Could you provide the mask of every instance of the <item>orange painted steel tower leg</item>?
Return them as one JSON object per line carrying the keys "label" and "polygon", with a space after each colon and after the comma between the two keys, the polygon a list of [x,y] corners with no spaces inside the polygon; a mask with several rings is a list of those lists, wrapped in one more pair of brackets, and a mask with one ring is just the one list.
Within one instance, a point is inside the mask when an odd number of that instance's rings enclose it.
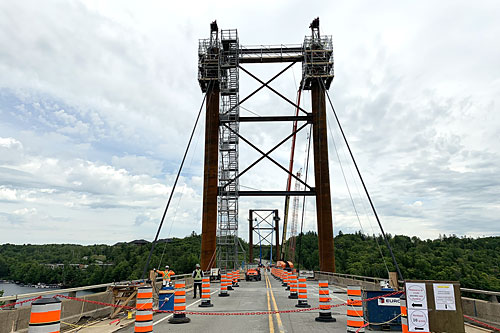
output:
{"label": "orange painted steel tower leg", "polygon": [[202,237],[201,260],[201,268],[204,272],[215,266],[217,217],[218,173],[218,141],[219,119],[219,85],[217,81],[213,81],[209,87],[207,93],[206,116],[204,164],[203,208],[202,219]]}
{"label": "orange painted steel tower leg", "polygon": [[323,84],[318,80],[313,80],[311,86],[312,111],[313,123],[313,136],[314,166],[316,193],[317,226],[319,247],[319,256],[320,270],[324,272],[335,272],[334,246],[331,201],[329,171],[328,155],[327,132],[326,106],[325,101],[325,90]]}

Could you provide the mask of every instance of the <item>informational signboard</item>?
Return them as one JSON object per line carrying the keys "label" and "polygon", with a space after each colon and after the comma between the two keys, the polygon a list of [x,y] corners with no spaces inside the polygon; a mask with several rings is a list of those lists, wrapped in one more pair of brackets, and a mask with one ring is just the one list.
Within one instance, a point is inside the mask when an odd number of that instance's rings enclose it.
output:
{"label": "informational signboard", "polygon": [[449,284],[433,283],[434,296],[435,306],[435,310],[452,311],[456,311],[455,297],[453,284]]}
{"label": "informational signboard", "polygon": [[428,311],[427,309],[417,310],[413,309],[409,309],[407,310],[408,314],[408,326],[409,332],[430,332],[429,326]]}
{"label": "informational signboard", "polygon": [[407,310],[408,332],[413,333],[427,333],[431,332],[436,333],[465,333],[464,321],[460,289],[460,284],[455,281],[417,280],[407,280],[405,283],[405,294],[407,302]]}
{"label": "informational signboard", "polygon": [[407,282],[406,285],[407,307],[408,317],[408,326],[409,332],[430,332],[429,327],[428,309],[426,287],[426,283],[421,283]]}
{"label": "informational signboard", "polygon": [[378,305],[381,306],[391,306],[400,307],[400,298],[398,297],[382,297],[378,299]]}
{"label": "informational signboard", "polygon": [[407,305],[408,309],[426,309],[428,308],[427,304],[426,287],[425,283],[413,283],[407,282],[406,285]]}

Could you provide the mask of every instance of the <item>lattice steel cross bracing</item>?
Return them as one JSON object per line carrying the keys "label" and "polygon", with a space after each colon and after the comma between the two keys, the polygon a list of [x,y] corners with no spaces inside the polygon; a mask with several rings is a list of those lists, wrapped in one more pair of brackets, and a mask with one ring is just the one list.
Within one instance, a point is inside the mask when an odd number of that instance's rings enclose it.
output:
{"label": "lattice steel cross bracing", "polygon": [[[318,231],[319,237],[320,267],[322,271],[334,271],[333,244],[333,235],[328,168],[328,151],[326,135],[325,89],[328,89],[333,78],[333,53],[331,37],[319,35],[319,19],[315,19],[310,27],[313,34],[306,37],[302,45],[257,46],[253,47],[239,46],[237,30],[221,30],[220,34],[216,23],[212,22],[210,39],[200,41],[199,62],[199,81],[202,91],[207,93],[207,120],[205,132],[205,152],[202,233],[202,249],[201,262],[203,270],[215,266],[215,257],[220,268],[231,268],[238,265],[238,198],[243,196],[304,195],[312,195],[316,197]],[[270,156],[271,153],[309,125],[313,126],[313,141],[315,180],[316,188],[304,182]],[[304,191],[239,191],[239,178],[263,159],[269,160],[304,186]],[[251,122],[272,121],[276,122],[289,121],[301,123],[293,133],[282,140],[271,150],[264,152],[239,132],[239,121]],[[247,100],[264,88],[269,89],[301,112],[300,116],[288,116],[239,117],[239,105]],[[297,62],[302,62],[303,73],[301,87],[311,90],[312,102],[312,111],[308,112],[276,90],[269,84]],[[241,63],[275,63],[277,62],[290,62],[288,66],[265,83],[239,64]],[[238,164],[240,140],[260,153],[261,157],[240,172]],[[260,87],[240,101],[239,96],[239,69],[260,83]]]}
{"label": "lattice steel cross bracing", "polygon": [[[279,259],[279,215],[277,209],[255,209],[253,210],[249,210],[249,252],[248,263],[250,264],[254,263],[253,249],[254,241],[254,233],[256,233],[258,237],[259,245],[262,246],[262,242],[271,246],[271,251],[270,253],[271,257],[270,261],[274,261],[275,264]],[[275,247],[273,251],[273,236],[275,236]],[[259,259],[262,259],[261,255]]]}

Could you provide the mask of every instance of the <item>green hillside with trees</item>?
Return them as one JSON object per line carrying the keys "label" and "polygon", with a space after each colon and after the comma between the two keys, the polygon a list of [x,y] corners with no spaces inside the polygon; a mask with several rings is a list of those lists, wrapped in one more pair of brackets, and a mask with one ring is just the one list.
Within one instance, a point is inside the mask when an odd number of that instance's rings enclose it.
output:
{"label": "green hillside with trees", "polygon": [[[11,280],[27,284],[45,283],[49,284],[60,283],[67,287],[139,279],[141,275],[151,244],[145,241],[135,241],[128,243],[120,243],[113,245],[94,245],[86,246],[70,244],[30,245],[18,245],[6,244],[0,245],[0,279]],[[500,237],[472,238],[449,236],[443,236],[435,240],[422,240],[417,237],[398,236],[390,237],[390,241],[404,277],[410,279],[459,280],[463,287],[500,291]],[[387,269],[394,271],[393,265],[383,239],[358,233],[354,234],[340,234],[335,237],[336,269],[338,273],[342,273],[387,278]],[[201,236],[193,232],[190,236],[181,239],[177,238],[163,240],[156,246],[151,262],[151,267],[162,267],[167,264],[178,274],[191,272],[199,261],[201,246]],[[319,270],[317,235],[314,231],[298,236],[296,249],[295,266],[309,270]],[[270,246],[262,246],[263,258],[269,258]],[[254,246],[254,255],[259,256],[259,246]],[[248,250],[248,243],[241,241],[244,250]],[[385,264],[382,258],[381,251],[385,259]]]}

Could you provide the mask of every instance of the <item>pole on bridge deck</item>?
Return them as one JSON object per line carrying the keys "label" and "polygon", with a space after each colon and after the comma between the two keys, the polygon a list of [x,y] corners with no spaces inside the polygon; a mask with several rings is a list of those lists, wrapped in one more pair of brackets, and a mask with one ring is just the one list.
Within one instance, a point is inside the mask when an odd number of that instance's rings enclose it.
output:
{"label": "pole on bridge deck", "polygon": [[217,218],[218,173],[218,142],[219,120],[219,86],[218,81],[212,81],[209,86],[207,92],[206,115],[205,140],[204,163],[203,207],[202,218],[202,233],[201,256],[201,268],[204,272],[215,266],[216,238]]}
{"label": "pole on bridge deck", "polygon": [[254,230],[253,221],[253,210],[249,210],[249,254],[248,263],[251,264],[253,263],[253,234]]}
{"label": "pole on bridge deck", "polygon": [[335,272],[334,243],[333,235],[332,216],[330,187],[328,155],[327,132],[326,106],[325,97],[325,88],[320,79],[311,81],[311,90],[313,129],[314,175],[315,173],[316,199],[317,227],[318,235],[320,271],[327,272]]}

